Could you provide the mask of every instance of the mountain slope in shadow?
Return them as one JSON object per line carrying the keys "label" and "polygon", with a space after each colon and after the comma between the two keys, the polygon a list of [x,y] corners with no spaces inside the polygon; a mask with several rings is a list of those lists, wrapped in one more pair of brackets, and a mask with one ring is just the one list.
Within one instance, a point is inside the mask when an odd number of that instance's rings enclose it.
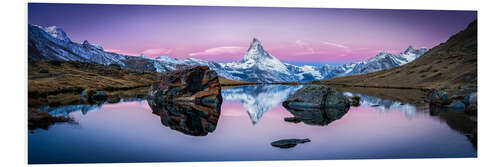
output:
{"label": "mountain slope in shadow", "polygon": [[366,74],[351,76],[333,78],[328,80],[320,81],[320,83],[327,84],[350,85],[354,86],[373,87],[402,88],[439,88],[448,85],[452,87],[466,87],[477,88],[477,20],[469,24],[466,29],[452,36],[445,42],[431,49],[424,55],[409,63],[399,67]]}

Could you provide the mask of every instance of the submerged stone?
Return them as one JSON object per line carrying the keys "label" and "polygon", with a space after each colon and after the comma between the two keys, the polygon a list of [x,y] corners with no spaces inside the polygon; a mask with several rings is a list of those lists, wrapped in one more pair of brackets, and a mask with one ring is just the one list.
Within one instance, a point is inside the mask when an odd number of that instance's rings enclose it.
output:
{"label": "submerged stone", "polygon": [[272,142],[271,145],[275,147],[284,148],[290,148],[294,147],[298,144],[306,143],[311,141],[311,140],[307,138],[305,139],[283,139],[276,141]]}

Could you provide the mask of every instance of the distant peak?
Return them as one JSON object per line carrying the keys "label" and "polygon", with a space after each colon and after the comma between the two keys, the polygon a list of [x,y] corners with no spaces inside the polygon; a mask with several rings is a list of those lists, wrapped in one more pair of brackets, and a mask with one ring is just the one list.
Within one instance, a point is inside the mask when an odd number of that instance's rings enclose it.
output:
{"label": "distant peak", "polygon": [[258,38],[253,38],[252,42],[249,48],[249,50],[252,49],[262,49],[262,45],[260,41],[261,40],[256,39]]}
{"label": "distant peak", "polygon": [[260,40],[256,39],[258,38],[253,38],[253,39],[252,43],[256,43],[260,44],[261,43]]}
{"label": "distant peak", "polygon": [[250,46],[247,51],[246,55],[244,56],[244,60],[247,60],[252,59],[257,60],[263,58],[272,58],[272,56],[267,53],[264,49],[261,43],[257,38],[253,38],[252,42]]}
{"label": "distant peak", "polygon": [[83,46],[87,48],[95,48],[99,50],[103,50],[103,48],[101,46],[94,44],[91,43],[86,40],[85,39],[82,43]]}
{"label": "distant peak", "polygon": [[67,42],[71,41],[64,31],[60,28],[56,26],[54,26],[44,27],[39,25],[29,24],[30,25],[29,27],[33,26],[41,29],[48,34],[54,38],[61,40],[65,42]]}

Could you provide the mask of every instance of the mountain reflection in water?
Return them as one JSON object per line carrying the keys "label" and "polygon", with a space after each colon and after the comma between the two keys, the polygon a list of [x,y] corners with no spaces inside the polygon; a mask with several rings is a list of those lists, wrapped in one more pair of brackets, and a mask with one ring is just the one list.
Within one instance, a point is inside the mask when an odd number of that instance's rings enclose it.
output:
{"label": "mountain reflection in water", "polygon": [[278,105],[281,105],[282,102],[286,100],[287,97],[302,87],[302,85],[250,85],[248,86],[241,86],[222,90],[222,96],[224,101],[238,101],[242,103],[248,114],[253,124],[257,124],[262,117],[265,112]]}
{"label": "mountain reflection in water", "polygon": [[[343,92],[347,95],[360,96],[361,105],[357,107],[351,106],[347,113],[339,112],[327,117],[326,121],[319,121],[324,126],[316,126],[316,119],[295,123],[285,122],[285,118],[298,116],[282,106],[283,100],[303,86],[281,85],[253,85],[222,89],[223,102],[218,108],[208,108],[194,104],[164,104],[155,107],[144,100],[138,99],[130,102],[106,103],[99,105],[75,105],[56,107],[41,107],[40,111],[58,115],[67,115],[73,118],[78,124],[59,123],[47,129],[37,129],[28,134],[28,163],[69,163],[128,162],[165,162],[210,161],[287,160],[317,160],[383,158],[440,158],[477,157],[477,122],[474,116],[467,115],[462,112],[431,108],[425,103],[418,104],[397,102],[384,91],[384,96],[358,94]],[[285,150],[270,146],[271,141],[290,138],[309,138],[311,142]]]}

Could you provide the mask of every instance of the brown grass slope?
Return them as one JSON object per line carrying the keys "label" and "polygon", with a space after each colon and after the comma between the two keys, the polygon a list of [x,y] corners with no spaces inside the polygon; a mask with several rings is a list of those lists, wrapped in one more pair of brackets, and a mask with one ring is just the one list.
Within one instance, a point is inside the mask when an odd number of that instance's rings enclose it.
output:
{"label": "brown grass slope", "polygon": [[128,98],[137,96],[139,94],[144,95],[147,93],[148,87],[153,82],[157,80],[159,73],[144,71],[138,71],[127,69],[114,68],[94,63],[55,61],[36,61],[30,60],[28,63],[28,104],[31,108],[49,104],[52,105],[75,104],[86,103],[81,100],[80,93],[87,88],[94,88],[98,90],[104,90],[108,95],[110,100],[115,100],[121,98]]}
{"label": "brown grass slope", "polygon": [[253,82],[240,81],[232,80],[219,76],[219,81],[222,87],[223,86],[231,86],[246,85],[257,84]]}
{"label": "brown grass slope", "polygon": [[455,88],[462,87],[477,87],[477,20],[468,25],[466,29],[452,36],[445,42],[429,50],[426,54],[411,62],[402,66],[394,68],[366,74],[334,78],[319,82],[325,84],[348,85],[352,86],[369,87],[402,88],[418,88],[422,89],[437,88],[447,85]]}

